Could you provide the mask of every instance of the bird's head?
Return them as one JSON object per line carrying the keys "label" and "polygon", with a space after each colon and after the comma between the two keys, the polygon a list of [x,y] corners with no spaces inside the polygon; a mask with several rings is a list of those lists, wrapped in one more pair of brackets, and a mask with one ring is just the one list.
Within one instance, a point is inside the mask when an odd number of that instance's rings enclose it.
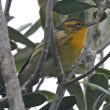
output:
{"label": "bird's head", "polygon": [[81,20],[72,18],[70,19],[69,19],[63,22],[55,28],[56,35],[59,36],[63,36],[61,37],[66,36],[67,36],[76,32],[78,33],[79,32],[86,32],[89,26],[93,25],[94,24],[96,23],[87,23],[83,20]]}

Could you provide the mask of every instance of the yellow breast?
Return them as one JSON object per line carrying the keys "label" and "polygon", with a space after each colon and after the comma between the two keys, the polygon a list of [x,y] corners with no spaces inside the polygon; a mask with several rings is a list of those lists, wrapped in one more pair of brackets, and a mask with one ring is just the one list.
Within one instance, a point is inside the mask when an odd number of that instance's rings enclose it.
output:
{"label": "yellow breast", "polygon": [[[58,44],[59,47],[58,48],[60,57],[64,71],[67,71],[78,57],[80,54],[83,47],[84,43],[86,37],[87,29],[83,28],[81,30],[77,32],[77,31],[73,33],[72,33],[70,38],[62,38],[62,40],[63,41],[58,42],[61,44]],[[66,43],[65,39],[68,41]],[[67,35],[66,37],[68,37]],[[64,43],[60,43],[62,42]]]}

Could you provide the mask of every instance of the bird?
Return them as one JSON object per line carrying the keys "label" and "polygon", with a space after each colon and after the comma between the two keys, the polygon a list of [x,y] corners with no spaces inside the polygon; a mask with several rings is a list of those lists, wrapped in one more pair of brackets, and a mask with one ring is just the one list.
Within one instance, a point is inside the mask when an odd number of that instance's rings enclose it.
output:
{"label": "bird", "polygon": [[[84,20],[77,19],[73,18],[69,18],[61,23],[57,26],[55,28],[54,33],[56,44],[58,51],[59,56],[61,61],[62,66],[65,73],[66,74],[69,69],[79,56],[80,55],[84,45],[86,38],[88,30],[88,27],[96,23],[88,23]],[[28,61],[24,68],[22,69],[18,75],[18,76],[20,83],[21,86],[24,85],[25,82],[29,80],[29,79],[32,75],[34,72],[40,57],[43,47],[44,42],[42,40],[42,42],[38,44],[35,48]],[[49,50],[45,64],[44,64],[42,72],[41,77],[52,76],[50,77],[55,77],[59,75],[58,71],[57,73],[57,68],[53,59],[51,50],[49,48]]]}

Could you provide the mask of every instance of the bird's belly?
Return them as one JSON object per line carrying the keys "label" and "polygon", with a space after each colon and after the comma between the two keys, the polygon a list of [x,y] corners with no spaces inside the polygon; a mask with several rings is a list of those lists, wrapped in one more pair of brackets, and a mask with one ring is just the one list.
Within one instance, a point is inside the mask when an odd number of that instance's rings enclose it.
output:
{"label": "bird's belly", "polygon": [[79,56],[81,52],[81,48],[77,49],[79,48],[75,49],[77,48],[73,46],[64,45],[66,46],[62,46],[64,47],[60,49],[62,50],[59,52],[59,54],[63,68],[65,72],[69,70],[68,69],[73,65],[71,64],[75,64],[74,63]]}

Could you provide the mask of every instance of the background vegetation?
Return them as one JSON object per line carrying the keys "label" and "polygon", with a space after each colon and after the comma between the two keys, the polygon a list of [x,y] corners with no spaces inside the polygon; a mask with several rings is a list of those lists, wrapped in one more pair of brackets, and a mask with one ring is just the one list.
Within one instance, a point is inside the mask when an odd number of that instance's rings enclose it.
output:
{"label": "background vegetation", "polygon": [[[32,35],[36,32],[37,32],[41,26],[45,33],[45,31],[46,31],[44,27],[45,27],[46,19],[50,19],[47,17],[47,11],[51,11],[52,9],[52,15],[53,19],[51,18],[50,18],[53,22],[53,25],[51,22],[51,25],[57,26],[60,23],[65,20],[69,18],[76,18],[88,21],[90,22],[95,21],[97,24],[94,26],[90,27],[90,29],[84,50],[83,54],[80,58],[71,69],[70,75],[72,75],[72,76],[66,83],[64,87],[64,82],[61,82],[61,84],[58,84],[57,92],[55,93],[50,92],[52,91],[41,90],[39,89],[45,78],[41,78],[35,89],[33,91],[33,85],[32,83],[31,87],[25,88],[21,88],[24,104],[27,109],[29,109],[32,107],[38,106],[42,105],[43,106],[39,109],[40,110],[75,110],[77,105],[78,110],[109,110],[110,108],[110,97],[109,86],[110,70],[106,69],[105,68],[105,63],[104,63],[110,56],[110,50],[108,49],[108,54],[104,56],[104,49],[108,48],[108,47],[110,44],[110,30],[109,32],[110,24],[110,1],[108,0],[60,0],[62,1],[54,0],[38,0],[39,7],[40,7],[39,13],[40,19],[35,22],[36,23],[31,25],[30,23],[23,25],[17,30],[9,26],[7,26],[8,31],[9,35],[9,39],[11,47],[11,51],[16,50],[17,52],[14,56],[14,60],[18,74],[20,70],[26,66],[27,65],[25,65],[37,44],[28,39]],[[4,110],[4,108],[9,108],[10,104],[6,96],[6,90],[5,86],[6,82],[4,80],[3,74],[1,71],[0,76],[0,95],[3,97],[0,101],[0,106],[1,110]],[[13,17],[9,15],[9,11],[11,7],[11,4],[12,0],[7,0],[4,12],[7,24],[10,20],[14,19]],[[18,42],[25,45],[25,48],[19,48],[18,43]],[[69,94],[69,96],[64,97],[65,90],[67,90]],[[23,80],[25,76],[19,78],[19,74],[17,78],[21,81]],[[95,65],[96,64],[94,64],[97,58],[99,63]],[[21,32],[25,30],[27,31],[23,34]],[[43,105],[41,104],[46,103],[47,104]],[[79,82],[80,79],[84,79],[80,81]],[[31,17],[31,13],[29,13],[30,15]],[[47,28],[51,29],[51,27]],[[55,98],[58,97],[58,99]],[[54,109],[51,108],[54,107]],[[52,7],[53,4],[53,9]]]}

